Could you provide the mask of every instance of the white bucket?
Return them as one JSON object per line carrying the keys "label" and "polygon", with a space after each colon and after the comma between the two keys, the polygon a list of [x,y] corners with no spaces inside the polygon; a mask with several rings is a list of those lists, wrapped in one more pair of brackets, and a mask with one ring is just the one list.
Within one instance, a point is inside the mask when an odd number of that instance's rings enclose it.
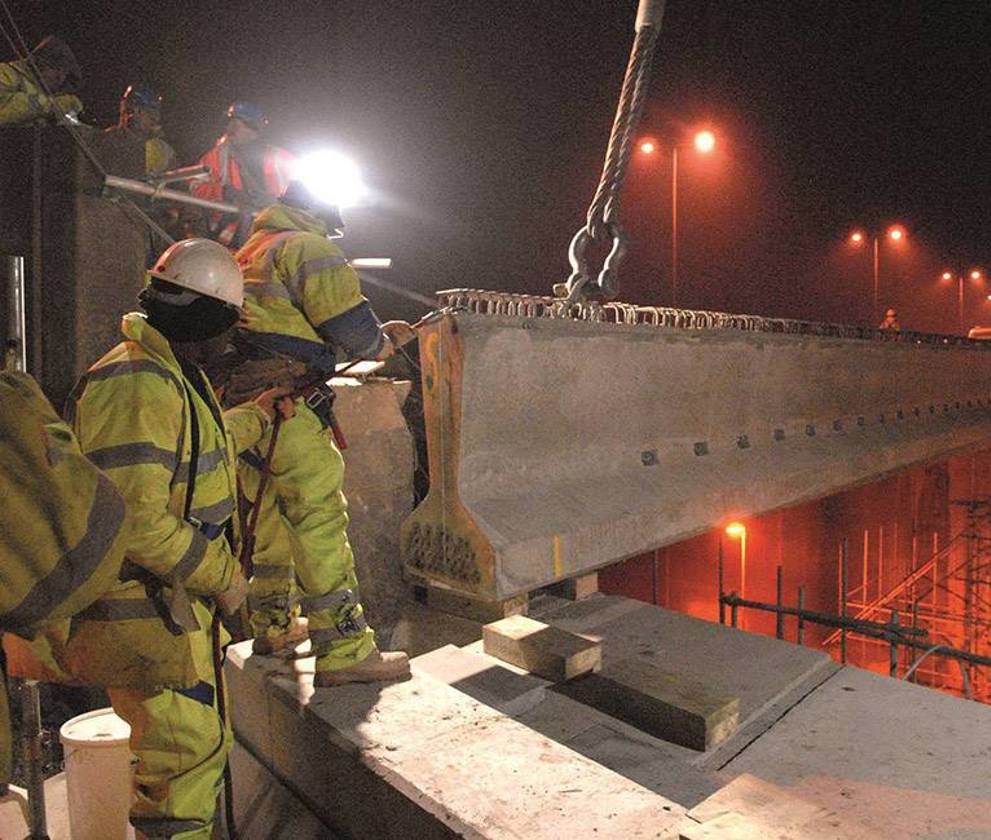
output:
{"label": "white bucket", "polygon": [[132,795],[132,756],[128,746],[130,726],[107,707],[71,718],[60,729],[60,739],[64,747],[70,831],[71,840],[123,840],[129,836],[128,816]]}

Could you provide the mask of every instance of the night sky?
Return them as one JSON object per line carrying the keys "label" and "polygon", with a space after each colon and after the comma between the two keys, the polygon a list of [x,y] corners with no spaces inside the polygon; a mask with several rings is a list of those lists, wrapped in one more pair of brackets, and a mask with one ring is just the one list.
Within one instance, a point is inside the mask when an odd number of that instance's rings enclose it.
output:
{"label": "night sky", "polygon": [[[166,131],[184,161],[195,160],[222,130],[224,106],[234,97],[258,101],[273,119],[269,139],[294,150],[333,146],[354,156],[380,197],[376,206],[350,211],[344,247],[353,256],[393,255],[397,265],[389,278],[421,293],[458,285],[542,293],[567,276],[567,243],[583,219],[597,179],[632,37],[636,3],[599,0],[520,2],[299,2],[39,2],[8,0],[29,42],[55,31],[72,43],[86,74],[86,120],[101,125],[115,121],[116,100],[127,83],[144,81],[164,93]],[[668,1],[643,132],[666,142],[684,141],[695,126],[711,126],[720,138],[716,155],[700,159],[685,145],[681,155],[680,305],[813,319],[872,323],[870,255],[844,244],[852,225],[878,229],[897,220],[910,232],[905,248],[881,247],[882,305],[895,304],[909,329],[956,330],[956,290],[937,283],[941,268],[991,267],[991,225],[987,210],[991,162],[985,143],[991,120],[991,5],[987,2]],[[621,216],[634,240],[622,273],[623,300],[670,303],[670,159],[665,149],[660,156],[635,158]],[[369,288],[380,314],[415,316],[424,309]],[[991,323],[991,303],[976,288],[968,292],[967,321]]]}

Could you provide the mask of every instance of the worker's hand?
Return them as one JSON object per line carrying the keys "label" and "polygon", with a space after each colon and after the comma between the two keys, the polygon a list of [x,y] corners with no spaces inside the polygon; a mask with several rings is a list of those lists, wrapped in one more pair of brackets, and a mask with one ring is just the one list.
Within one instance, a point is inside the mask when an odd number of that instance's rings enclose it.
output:
{"label": "worker's hand", "polygon": [[54,97],[55,104],[62,113],[66,113],[76,115],[83,111],[84,106],[81,100],[73,94],[59,94]]}
{"label": "worker's hand", "polygon": [[401,347],[413,341],[417,338],[416,332],[408,322],[400,320],[391,320],[382,324],[381,329],[384,334],[389,338],[395,347]]}
{"label": "worker's hand", "polygon": [[295,402],[291,395],[291,389],[285,385],[265,390],[253,400],[268,415],[270,419],[274,421],[277,412],[281,415],[283,420],[291,419],[295,414]]}
{"label": "worker's hand", "polygon": [[383,339],[382,346],[379,352],[375,357],[374,361],[384,361],[394,355],[395,351],[395,346],[387,334],[383,334]]}
{"label": "worker's hand", "polygon": [[214,597],[215,603],[224,615],[229,616],[234,615],[247,598],[248,590],[248,583],[240,569],[236,567],[228,589]]}

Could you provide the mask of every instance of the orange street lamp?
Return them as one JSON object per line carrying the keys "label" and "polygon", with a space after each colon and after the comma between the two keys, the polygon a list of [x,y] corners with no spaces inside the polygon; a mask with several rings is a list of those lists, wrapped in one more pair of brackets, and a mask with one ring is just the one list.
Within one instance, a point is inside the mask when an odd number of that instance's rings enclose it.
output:
{"label": "orange street lamp", "polygon": [[[671,246],[672,250],[671,261],[671,282],[672,286],[671,305],[677,307],[678,281],[678,152],[679,147],[678,143],[673,143],[671,147],[671,162],[672,166],[671,185],[672,229]],[[695,133],[692,139],[693,148],[700,154],[709,154],[714,151],[716,144],[716,137],[713,131],[709,129],[703,129]],[[651,139],[641,141],[639,148],[644,155],[652,155],[658,148],[656,143]]]}
{"label": "orange street lamp", "polygon": [[[746,594],[745,588],[746,580],[746,550],[747,528],[742,522],[734,521],[725,526],[725,533],[733,539],[738,539],[740,543],[740,598],[745,600]],[[745,614],[741,619],[741,630],[745,622]]]}
{"label": "orange street lamp", "polygon": [[879,241],[884,238],[895,244],[902,244],[907,238],[907,232],[903,225],[897,224],[888,227],[883,234],[876,233],[869,234],[860,228],[850,232],[849,241],[852,246],[857,247],[864,245],[869,237],[873,240],[873,308],[871,317],[878,311],[879,303],[880,280],[879,271]]}
{"label": "orange street lamp", "polygon": [[961,334],[965,334],[964,309],[964,291],[965,285],[964,280],[968,279],[973,283],[983,283],[984,279],[984,273],[979,269],[973,268],[966,274],[947,269],[941,273],[940,278],[945,284],[956,280],[958,289],[958,316],[959,330]]}

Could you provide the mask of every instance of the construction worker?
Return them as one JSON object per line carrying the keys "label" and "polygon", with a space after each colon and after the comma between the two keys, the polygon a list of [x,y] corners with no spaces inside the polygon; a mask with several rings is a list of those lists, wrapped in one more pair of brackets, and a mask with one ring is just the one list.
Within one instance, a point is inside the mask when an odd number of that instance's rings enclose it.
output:
{"label": "construction worker", "polygon": [[[379,651],[360,604],[352,552],[347,535],[347,503],[342,491],[344,462],[332,435],[327,386],[297,403],[297,416],[282,428],[271,461],[271,481],[263,499],[254,498],[269,436],[241,458],[243,486],[248,497],[259,505],[250,606],[255,651],[266,655],[291,646],[305,635],[289,606],[296,579],[302,596],[299,607],[308,616],[308,633],[316,659],[315,686],[403,678],[410,673],[405,653]],[[241,394],[269,385],[266,364],[290,358],[309,371],[309,377],[324,381],[333,374],[336,350],[343,350],[349,358],[383,359],[393,354],[394,342],[405,343],[414,333],[404,321],[381,325],[361,291],[359,278],[330,236],[339,234],[342,223],[337,208],[325,205],[299,181],[292,181],[280,200],[257,215],[250,238],[236,256],[245,274],[245,310],[234,342],[245,360],[231,381],[241,380]]]}
{"label": "construction worker", "polygon": [[882,331],[900,331],[901,327],[897,317],[897,311],[893,308],[888,308],[883,319],[877,328]]}
{"label": "construction worker", "polygon": [[69,46],[60,38],[50,35],[43,39],[26,58],[8,63],[0,64],[0,126],[26,124],[40,118],[59,117],[62,113],[77,114],[83,110],[83,104],[75,94],[82,82],[81,69]]}
{"label": "construction worker", "polygon": [[220,682],[220,625],[214,621],[215,608],[231,615],[243,601],[247,588],[235,554],[239,533],[236,515],[235,446],[225,420],[236,424],[239,440],[246,444],[267,430],[275,410],[273,391],[224,415],[199,366],[223,347],[240,313],[243,297],[242,276],[228,250],[208,239],[178,241],[163,253],[148,275],[149,283],[138,298],[146,314],[130,313],[122,321],[124,340],[91,367],[74,390],[69,409],[83,451],[106,472],[126,498],[133,531],[119,585],[76,619],[68,647],[70,670],[79,681],[106,686],[115,712],[131,725],[131,749],[138,759],[131,822],[141,837],[210,838],[217,797],[231,739],[229,722],[220,713],[225,697]]}
{"label": "construction worker", "polygon": [[[127,535],[124,526],[125,502],[110,480],[84,457],[70,428],[60,419],[34,380],[25,373],[0,372],[0,495],[3,499],[3,515],[0,530],[0,632],[32,637],[41,625],[66,619],[85,608],[114,585],[123,559]],[[4,680],[0,672],[0,787],[10,780],[11,738]]]}
{"label": "construction worker", "polygon": [[199,162],[210,169],[209,180],[193,185],[193,193],[201,198],[235,204],[243,210],[240,215],[213,214],[209,222],[209,235],[228,247],[237,248],[243,243],[249,231],[252,214],[272,203],[285,189],[292,175],[293,156],[285,150],[262,142],[262,133],[268,122],[261,108],[251,102],[235,101],[226,110],[227,123],[225,132]]}
{"label": "construction worker", "polygon": [[120,133],[132,136],[144,143],[145,155],[145,170],[147,174],[157,174],[176,168],[176,153],[164,137],[164,131],[161,124],[161,96],[149,87],[142,84],[132,84],[124,91],[119,104],[119,120],[117,125],[107,129],[107,133]]}

